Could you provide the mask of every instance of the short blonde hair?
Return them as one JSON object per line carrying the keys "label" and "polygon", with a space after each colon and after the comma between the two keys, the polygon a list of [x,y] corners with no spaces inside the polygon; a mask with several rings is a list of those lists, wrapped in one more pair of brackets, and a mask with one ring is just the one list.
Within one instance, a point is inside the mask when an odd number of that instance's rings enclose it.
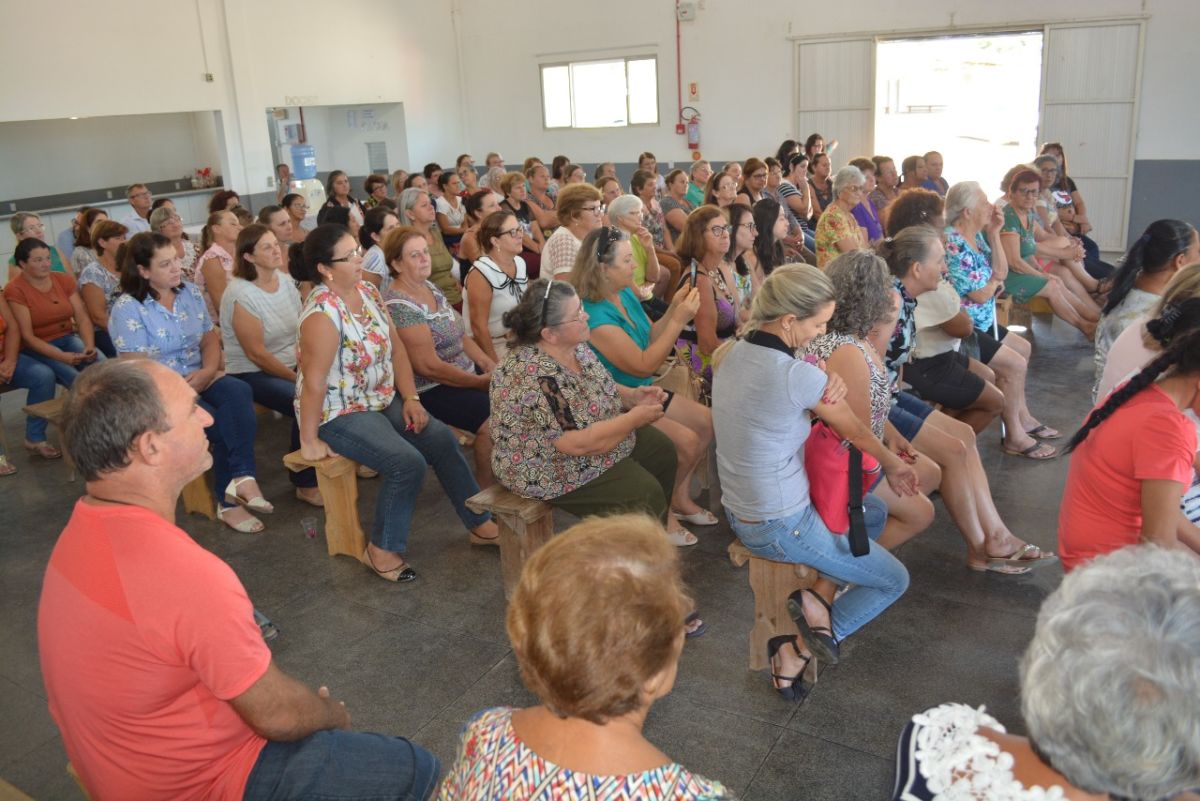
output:
{"label": "short blonde hair", "polygon": [[591,184],[583,183],[567,185],[560,189],[555,207],[559,223],[565,226],[575,221],[582,211],[584,206],[590,202],[600,202],[602,198],[600,191]]}
{"label": "short blonde hair", "polygon": [[630,515],[587,518],[537,550],[525,564],[507,612],[507,630],[525,685],[555,714],[601,724],[641,707],[645,683],[671,666],[681,650],[685,617],[693,605],[683,586],[677,549],[671,545],[660,523],[647,515]]}
{"label": "short blonde hair", "polygon": [[500,191],[507,197],[518,184],[524,185],[525,177],[521,172],[507,172],[499,182]]}

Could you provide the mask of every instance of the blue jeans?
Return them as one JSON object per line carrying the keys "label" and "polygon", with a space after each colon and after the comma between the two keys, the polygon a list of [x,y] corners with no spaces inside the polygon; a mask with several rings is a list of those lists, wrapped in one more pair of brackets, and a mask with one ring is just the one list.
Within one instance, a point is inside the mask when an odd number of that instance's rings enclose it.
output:
{"label": "blue jeans", "polygon": [[909,577],[905,566],[888,551],[874,542],[882,531],[887,515],[886,503],[872,494],[864,498],[866,529],[871,540],[869,553],[857,558],[850,553],[849,536],[831,533],[811,504],[789,517],[757,523],[744,523],[726,510],[733,531],[747,549],[758,556],[776,561],[804,564],[816,570],[824,577],[852,586],[833,605],[832,626],[835,639],[844,639],[877,616],[900,597],[908,587]]}
{"label": "blue jeans", "polygon": [[318,435],[333,451],[379,472],[384,483],[379,492],[371,539],[378,548],[402,554],[406,551],[415,504],[425,476],[427,464],[433,467],[438,478],[461,521],[469,529],[474,529],[490,519],[488,514],[478,515],[466,508],[465,500],[478,492],[479,488],[455,437],[447,426],[431,416],[421,433],[406,431],[401,399],[397,398],[382,412],[357,412],[341,415],[319,426]]}
{"label": "blue jeans", "polygon": [[[80,370],[84,369],[90,364],[94,364],[104,360],[105,356],[97,351],[97,359],[90,363],[77,366],[64,363],[37,353],[29,349],[22,349],[22,353],[47,366],[53,371],[57,382],[65,387],[70,389]],[[68,334],[47,342],[62,351],[72,353],[82,353],[86,350],[82,339],[76,334]]]}
{"label": "blue jeans", "polygon": [[357,799],[376,801],[422,801],[432,796],[437,789],[441,766],[433,754],[403,738],[371,733],[338,730],[317,732],[296,742],[267,742],[248,777],[243,798],[248,801],[350,801]]}
{"label": "blue jeans", "polygon": [[225,501],[225,490],[234,477],[256,476],[254,449],[256,430],[256,421],[251,390],[248,384],[226,374],[199,394],[201,406],[214,418],[214,423],[205,430],[212,445],[214,482],[219,505],[226,508],[233,506]]}
{"label": "blue jeans", "polygon": [[[56,377],[53,369],[39,359],[35,359],[27,352],[19,352],[15,369],[9,385],[27,390],[26,406],[54,399]],[[45,441],[48,421],[42,418],[27,416],[25,439],[33,444]]]}
{"label": "blue jeans", "polygon": [[[295,391],[295,383],[286,379],[259,371],[246,373],[230,374],[250,386],[254,402],[291,418],[291,450],[295,451],[300,449],[299,430],[293,403]],[[314,468],[308,468],[299,472],[288,471],[291,482],[295,487],[308,488],[318,486]]]}

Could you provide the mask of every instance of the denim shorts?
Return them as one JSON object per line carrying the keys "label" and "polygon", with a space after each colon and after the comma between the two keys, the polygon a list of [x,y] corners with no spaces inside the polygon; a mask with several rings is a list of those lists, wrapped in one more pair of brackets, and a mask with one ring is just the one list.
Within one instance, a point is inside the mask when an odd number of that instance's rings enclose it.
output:
{"label": "denim shorts", "polygon": [[911,442],[916,438],[926,419],[934,410],[931,406],[912,394],[901,391],[896,397],[895,401],[888,415],[888,419],[903,437]]}

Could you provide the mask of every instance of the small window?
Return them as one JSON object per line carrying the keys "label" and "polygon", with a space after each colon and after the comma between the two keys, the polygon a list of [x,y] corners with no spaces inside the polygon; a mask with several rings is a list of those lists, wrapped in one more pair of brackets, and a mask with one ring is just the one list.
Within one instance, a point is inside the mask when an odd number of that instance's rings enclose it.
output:
{"label": "small window", "polygon": [[594,128],[652,124],[658,124],[657,66],[655,57],[637,57],[542,66],[543,121],[546,128]]}

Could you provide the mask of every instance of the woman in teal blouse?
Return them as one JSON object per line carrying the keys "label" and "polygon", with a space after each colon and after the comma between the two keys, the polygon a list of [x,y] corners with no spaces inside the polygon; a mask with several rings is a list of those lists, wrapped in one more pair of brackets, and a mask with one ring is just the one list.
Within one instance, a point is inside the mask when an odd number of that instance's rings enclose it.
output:
{"label": "woman in teal blouse", "polygon": [[[653,324],[647,317],[634,286],[634,258],[629,238],[617,228],[608,227],[594,230],[584,238],[569,279],[582,300],[591,333],[590,346],[618,384],[633,387],[651,384],[655,373],[671,354],[682,329],[694,316],[699,306],[699,294],[694,287],[678,292],[662,318]],[[671,504],[676,516],[683,521],[699,525],[715,525],[718,519],[691,499],[689,492],[691,476],[700,458],[707,450],[713,436],[711,411],[699,403],[683,397],[672,397],[667,402],[666,415],[654,424],[670,437],[677,450],[678,466]]]}

